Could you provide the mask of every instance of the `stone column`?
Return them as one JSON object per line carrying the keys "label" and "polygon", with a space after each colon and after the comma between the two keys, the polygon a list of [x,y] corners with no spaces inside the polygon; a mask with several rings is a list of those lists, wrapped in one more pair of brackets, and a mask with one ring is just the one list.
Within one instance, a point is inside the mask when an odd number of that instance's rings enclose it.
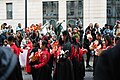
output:
{"label": "stone column", "polygon": [[84,10],[83,8],[84,12],[84,16],[83,14],[84,21],[84,25],[83,23],[84,29],[90,24],[88,23],[91,23],[96,24],[94,23],[99,23],[100,27],[101,27],[105,26],[103,25],[106,24],[107,14],[106,15],[107,9],[107,0],[84,0],[83,4],[84,2]]}

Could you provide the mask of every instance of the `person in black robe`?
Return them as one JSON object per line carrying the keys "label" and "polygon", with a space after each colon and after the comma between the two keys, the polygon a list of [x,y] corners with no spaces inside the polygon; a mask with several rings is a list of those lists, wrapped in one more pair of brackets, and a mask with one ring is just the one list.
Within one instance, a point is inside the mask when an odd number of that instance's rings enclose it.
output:
{"label": "person in black robe", "polygon": [[34,59],[31,55],[30,58],[31,58],[31,62],[30,63],[31,67],[32,71],[31,69],[33,80],[49,80],[51,74],[49,74],[50,72],[50,68],[48,64],[50,57],[50,53],[48,52],[47,45],[47,41],[43,40],[40,44],[40,48],[36,49],[38,48],[34,49],[33,48],[33,52],[36,52],[32,54],[34,55]]}
{"label": "person in black robe", "polygon": [[82,80],[82,76],[81,78],[82,74],[82,65],[80,65],[81,60],[80,62],[79,59],[79,55],[80,51],[79,50],[79,46],[75,37],[72,37],[72,47],[71,45],[72,51],[71,59],[72,61],[73,67],[74,71],[73,69],[74,73],[74,80]]}
{"label": "person in black robe", "polygon": [[61,39],[62,39],[62,41],[60,40],[59,44],[61,41],[62,43],[61,42],[62,50],[67,53],[61,54],[61,57],[59,54],[58,58],[59,56],[59,60],[56,64],[56,70],[54,71],[56,71],[54,76],[54,80],[74,80],[73,66],[71,60],[70,61],[71,51],[71,42],[69,40],[69,35],[67,31],[64,31],[62,32],[63,36]]}
{"label": "person in black robe", "polygon": [[117,45],[112,48],[108,48],[110,49],[103,51],[101,55],[99,56],[96,66],[95,71],[95,75],[94,80],[119,80],[120,78],[120,38],[119,41],[116,41],[119,43],[115,44]]}
{"label": "person in black robe", "polygon": [[[95,73],[95,68],[98,58],[98,57],[94,52],[94,56],[93,65],[93,77]],[[98,41],[98,45],[97,46],[101,45],[102,47],[102,42],[101,37],[102,37],[100,33],[97,33],[96,36],[96,40]]]}
{"label": "person in black robe", "polygon": [[[31,71],[30,72],[32,75],[33,80],[36,80],[36,69],[34,69],[33,65],[38,63],[36,60],[35,62],[29,61],[29,65],[31,66]],[[39,47],[38,43],[34,42],[33,43],[33,48],[30,52],[30,55],[34,53],[34,54],[38,51]]]}

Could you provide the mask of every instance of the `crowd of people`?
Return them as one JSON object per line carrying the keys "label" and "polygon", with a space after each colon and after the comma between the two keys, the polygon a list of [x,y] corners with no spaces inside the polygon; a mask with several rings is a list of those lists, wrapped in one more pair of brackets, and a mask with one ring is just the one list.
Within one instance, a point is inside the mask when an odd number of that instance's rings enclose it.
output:
{"label": "crowd of people", "polygon": [[[5,47],[10,47],[12,51],[11,52],[15,54],[17,57],[16,62],[17,60],[16,64],[8,76],[3,80],[23,80],[21,68],[19,60],[19,55],[23,53],[23,49],[28,49],[27,58],[25,69],[26,72],[33,75],[32,76],[33,80],[84,80],[85,74],[85,67],[87,68],[91,68],[92,66],[91,64],[90,66],[90,57],[93,56],[94,58],[93,65],[93,76],[96,76],[98,72],[96,72],[98,68],[99,67],[96,68],[98,62],[99,62],[98,58],[107,50],[113,48],[116,44],[117,43],[120,36],[120,24],[119,22],[113,27],[107,24],[105,24],[105,26],[101,28],[97,22],[94,26],[91,22],[88,26],[84,31],[81,23],[78,18],[78,20],[75,26],[74,27],[69,24],[67,25],[67,29],[63,31],[62,23],[58,23],[56,27],[51,25],[47,23],[46,24],[42,26],[41,24],[33,24],[29,27],[25,29],[22,29],[20,22],[16,28],[16,33],[14,33],[14,31],[10,25],[8,27],[7,23],[3,23],[1,26],[0,35],[0,46]],[[87,55],[86,66],[85,65],[83,55],[85,54]],[[2,80],[1,77],[0,78],[0,80]],[[1,76],[3,76],[4,75],[0,75]],[[98,80],[97,77],[96,80]]]}

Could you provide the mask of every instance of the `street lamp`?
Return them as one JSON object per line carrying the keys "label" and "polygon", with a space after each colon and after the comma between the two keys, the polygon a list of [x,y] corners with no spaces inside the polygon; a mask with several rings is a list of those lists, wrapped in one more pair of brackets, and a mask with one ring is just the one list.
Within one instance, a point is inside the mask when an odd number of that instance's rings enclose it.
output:
{"label": "street lamp", "polygon": [[25,28],[27,28],[27,0],[25,0]]}

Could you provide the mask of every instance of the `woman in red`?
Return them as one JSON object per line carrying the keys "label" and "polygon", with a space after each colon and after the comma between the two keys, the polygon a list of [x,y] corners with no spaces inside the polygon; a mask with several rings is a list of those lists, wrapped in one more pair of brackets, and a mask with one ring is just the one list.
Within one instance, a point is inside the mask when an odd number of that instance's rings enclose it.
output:
{"label": "woman in red", "polygon": [[45,41],[43,40],[40,44],[40,48],[42,49],[38,49],[38,51],[34,53],[32,57],[29,58],[31,58],[31,62],[34,64],[31,64],[32,68],[32,74],[33,80],[49,80],[49,75],[52,75],[50,74],[49,73],[49,67],[48,62],[50,58],[50,53],[48,52],[47,45],[47,41]]}
{"label": "woman in red", "polygon": [[15,75],[17,79],[18,80],[23,80],[21,68],[19,60],[19,55],[21,51],[21,49],[16,46],[14,40],[15,40],[14,36],[9,36],[8,39],[8,44],[9,44],[11,49],[13,52],[14,53],[18,56],[18,60],[17,65],[15,69],[16,74]]}
{"label": "woman in red", "polygon": [[25,46],[26,46],[26,48],[24,48],[28,50],[27,57],[26,66],[25,70],[27,73],[31,73],[31,69],[29,64],[29,60],[30,52],[33,48],[33,44],[27,36],[26,41],[27,42]]}

